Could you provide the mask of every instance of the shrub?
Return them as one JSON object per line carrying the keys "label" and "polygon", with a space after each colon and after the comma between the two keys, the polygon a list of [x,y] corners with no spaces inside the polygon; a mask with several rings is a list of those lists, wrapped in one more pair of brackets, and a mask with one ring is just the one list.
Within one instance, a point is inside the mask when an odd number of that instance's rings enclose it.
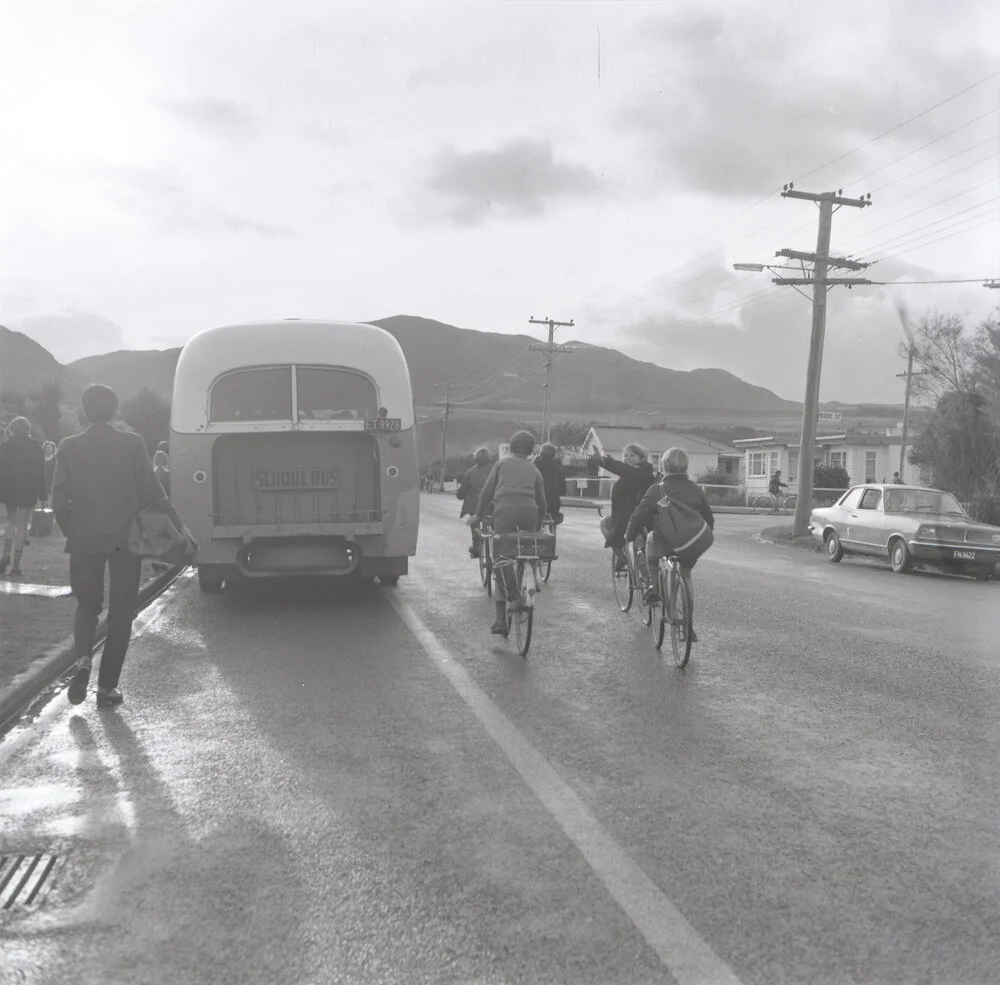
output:
{"label": "shrub", "polygon": [[813,488],[834,489],[847,489],[850,485],[850,479],[846,469],[822,464],[817,464],[814,469]]}
{"label": "shrub", "polygon": [[713,469],[706,469],[696,476],[695,481],[700,484],[711,485],[725,485],[734,486],[739,484],[738,477],[731,474]]}

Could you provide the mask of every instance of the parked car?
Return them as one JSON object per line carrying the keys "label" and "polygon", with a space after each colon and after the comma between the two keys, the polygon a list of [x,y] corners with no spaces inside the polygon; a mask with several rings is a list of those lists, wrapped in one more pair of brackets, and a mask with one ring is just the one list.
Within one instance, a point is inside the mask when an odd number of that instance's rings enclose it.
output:
{"label": "parked car", "polygon": [[837,564],[846,554],[869,555],[888,559],[894,571],[904,573],[915,566],[926,566],[987,580],[993,577],[1000,558],[1000,527],[976,522],[965,511],[952,494],[937,489],[891,484],[871,483],[852,487],[832,506],[812,510],[809,529],[824,550],[828,560]]}

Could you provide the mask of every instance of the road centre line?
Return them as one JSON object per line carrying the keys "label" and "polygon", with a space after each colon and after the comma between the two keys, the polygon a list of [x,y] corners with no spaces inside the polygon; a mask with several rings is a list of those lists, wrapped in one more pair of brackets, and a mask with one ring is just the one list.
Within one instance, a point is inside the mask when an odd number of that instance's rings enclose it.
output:
{"label": "road centre line", "polygon": [[733,970],[717,956],[678,910],[595,817],[571,787],[517,729],[429,629],[410,604],[394,590],[383,590],[384,596],[492,738],[528,786],[545,807],[649,945],[681,985],[742,985]]}

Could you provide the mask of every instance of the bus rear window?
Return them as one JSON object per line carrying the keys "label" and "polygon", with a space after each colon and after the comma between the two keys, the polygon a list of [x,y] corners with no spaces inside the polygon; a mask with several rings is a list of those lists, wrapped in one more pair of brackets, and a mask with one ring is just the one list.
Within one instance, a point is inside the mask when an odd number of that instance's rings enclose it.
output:
{"label": "bus rear window", "polygon": [[361,374],[342,369],[298,366],[296,370],[298,415],[300,420],[361,420],[377,417],[378,399],[374,385],[369,379]]}
{"label": "bus rear window", "polygon": [[262,368],[235,372],[222,377],[214,385],[211,393],[210,422],[270,421],[292,421],[292,405],[291,366]]}

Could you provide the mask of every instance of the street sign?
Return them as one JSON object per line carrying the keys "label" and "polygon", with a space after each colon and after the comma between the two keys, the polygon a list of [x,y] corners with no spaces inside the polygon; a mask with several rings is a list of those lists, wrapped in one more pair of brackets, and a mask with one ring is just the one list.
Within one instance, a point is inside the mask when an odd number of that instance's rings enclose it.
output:
{"label": "street sign", "polygon": [[561,345],[550,345],[542,343],[533,343],[528,345],[528,349],[534,351],[567,352],[574,352],[576,347]]}
{"label": "street sign", "polygon": [[842,419],[842,413],[834,411],[818,411],[818,421],[823,422],[840,422]]}

